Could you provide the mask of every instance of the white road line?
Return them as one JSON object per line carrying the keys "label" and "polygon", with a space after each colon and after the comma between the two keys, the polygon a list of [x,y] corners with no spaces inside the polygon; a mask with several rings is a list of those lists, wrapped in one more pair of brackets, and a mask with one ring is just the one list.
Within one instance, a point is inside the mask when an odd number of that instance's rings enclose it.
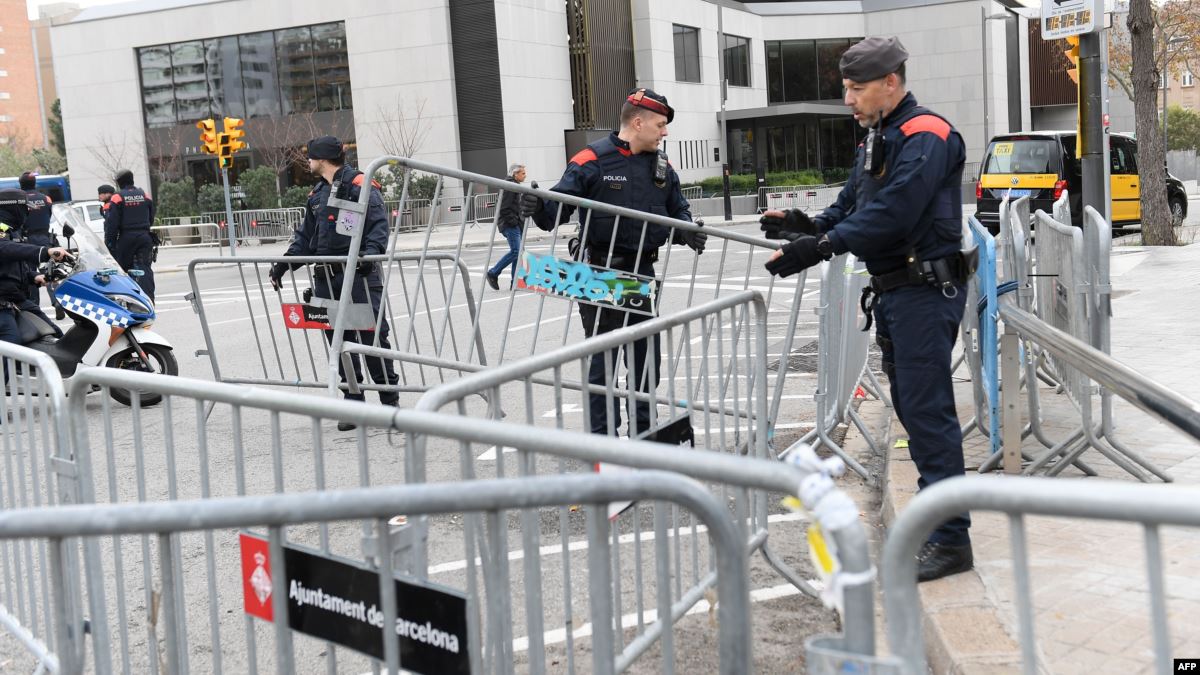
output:
{"label": "white road line", "polygon": [[[464,570],[468,567],[465,559],[429,566],[428,571],[429,576]],[[794,513],[768,515],[768,523],[794,522],[807,520],[803,514]],[[563,546],[559,544],[540,546],[539,551],[539,557],[561,555]],[[587,550],[588,546],[587,539],[570,541],[567,548],[568,552],[575,552]],[[509,550],[509,561],[522,560],[526,556],[523,549]],[[635,533],[621,535],[618,539],[619,544],[633,544],[635,537]],[[652,541],[655,537],[655,532],[641,532],[641,543]],[[680,528],[680,536],[690,536],[694,533],[690,527]],[[695,534],[703,534],[707,532],[706,526],[696,525]],[[482,559],[476,557],[476,565],[482,565]],[[668,536],[676,536],[670,532]]]}
{"label": "white road line", "polygon": [[[477,457],[477,460],[482,461],[496,461],[497,457],[497,446],[491,446],[484,452]],[[505,446],[503,448],[503,453],[507,454],[512,452],[516,452],[516,448]]]}

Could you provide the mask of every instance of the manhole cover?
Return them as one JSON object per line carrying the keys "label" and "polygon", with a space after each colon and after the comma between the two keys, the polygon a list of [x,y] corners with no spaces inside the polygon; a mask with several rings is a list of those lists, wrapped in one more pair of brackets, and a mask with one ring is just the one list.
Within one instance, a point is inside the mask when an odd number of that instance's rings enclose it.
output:
{"label": "manhole cover", "polygon": [[[787,372],[817,373],[819,364],[819,350],[817,341],[812,341],[798,348],[793,349],[787,360]],[[868,351],[868,367],[875,372],[881,372],[881,353],[876,343],[872,339]],[[779,371],[780,361],[778,359],[769,364],[768,371]]]}

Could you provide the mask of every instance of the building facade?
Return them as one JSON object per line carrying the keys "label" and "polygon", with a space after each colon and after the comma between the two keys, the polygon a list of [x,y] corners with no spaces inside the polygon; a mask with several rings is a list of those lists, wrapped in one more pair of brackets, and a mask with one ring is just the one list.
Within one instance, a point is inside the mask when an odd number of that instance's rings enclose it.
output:
{"label": "building facade", "polygon": [[[685,183],[718,174],[726,160],[735,173],[812,170],[844,175],[861,134],[842,104],[838,59],[847,47],[866,35],[897,34],[909,50],[908,83],[920,101],[953,121],[967,141],[968,162],[977,161],[991,133],[1029,127],[1026,61],[1019,37],[1026,23],[998,2],[922,0],[829,0],[790,2],[611,0],[366,0],[340,5],[314,0],[140,0],[132,3],[91,7],[51,29],[57,88],[62,104],[68,159],[76,190],[84,194],[126,166],[145,184],[147,176],[215,181],[215,161],[199,152],[195,121],[208,117],[244,117],[250,152],[239,154],[233,173],[252,166],[272,166],[286,185],[311,181],[292,161],[307,139],[326,132],[341,136],[360,165],[384,154],[410,155],[424,161],[498,177],[513,161],[527,164],[530,177],[551,185],[578,147],[614,128],[623,94],[635,86],[650,87],[668,96],[677,113],[665,147]],[[721,74],[728,82],[723,116]]]}
{"label": "building facade", "polygon": [[43,146],[45,136],[39,91],[38,60],[34,48],[32,29],[24,0],[0,0],[0,83],[0,143],[17,145],[23,149]]}

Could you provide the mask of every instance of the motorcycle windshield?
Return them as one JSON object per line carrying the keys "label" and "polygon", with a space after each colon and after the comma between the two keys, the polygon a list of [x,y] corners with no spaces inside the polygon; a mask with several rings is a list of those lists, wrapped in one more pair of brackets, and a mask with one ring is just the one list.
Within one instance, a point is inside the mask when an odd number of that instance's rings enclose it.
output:
{"label": "motorcycle windshield", "polygon": [[77,211],[64,204],[55,204],[52,212],[60,227],[69,224],[74,231],[69,241],[63,236],[62,243],[75,251],[78,260],[76,271],[122,270],[102,240],[79,215]]}

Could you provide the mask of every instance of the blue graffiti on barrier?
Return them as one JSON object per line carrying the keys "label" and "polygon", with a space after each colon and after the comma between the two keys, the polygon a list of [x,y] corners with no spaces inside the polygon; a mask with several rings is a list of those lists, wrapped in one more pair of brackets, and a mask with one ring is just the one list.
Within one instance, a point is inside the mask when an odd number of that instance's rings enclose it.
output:
{"label": "blue graffiti on barrier", "polygon": [[516,274],[518,288],[545,292],[573,299],[621,307],[629,305],[640,305],[649,300],[652,294],[652,280],[629,273],[603,268],[594,267],[583,262],[559,259],[549,255],[539,255],[525,250]]}

